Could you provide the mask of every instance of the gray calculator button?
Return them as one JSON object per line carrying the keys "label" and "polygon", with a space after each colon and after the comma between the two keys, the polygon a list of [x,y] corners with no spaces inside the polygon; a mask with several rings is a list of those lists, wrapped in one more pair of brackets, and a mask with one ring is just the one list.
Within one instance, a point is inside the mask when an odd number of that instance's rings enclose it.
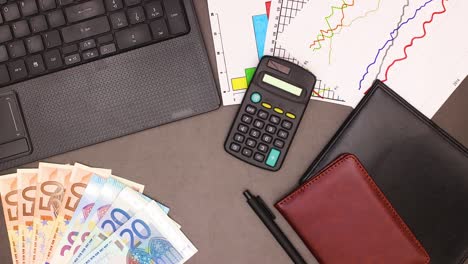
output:
{"label": "gray calculator button", "polygon": [[288,130],[289,130],[291,129],[293,124],[289,121],[285,120],[284,119],[281,125],[282,127]]}
{"label": "gray calculator button", "polygon": [[245,137],[243,135],[236,133],[234,136],[234,140],[241,143],[244,141]]}
{"label": "gray calculator button", "polygon": [[254,140],[250,138],[248,138],[246,142],[246,145],[253,148],[256,146],[257,142]]}
{"label": "gray calculator button", "polygon": [[252,122],[252,117],[247,115],[243,115],[241,119],[242,122],[249,124]]}
{"label": "gray calculator button", "polygon": [[252,150],[247,148],[244,148],[242,151],[242,155],[249,157],[253,156],[252,155]]}
{"label": "gray calculator button", "polygon": [[260,110],[257,115],[262,119],[265,119],[265,121],[268,117],[268,113],[266,111]]}
{"label": "gray calculator button", "polygon": [[266,127],[266,131],[269,133],[274,134],[276,131],[276,127],[275,127],[271,125],[267,125]]}
{"label": "gray calculator button", "polygon": [[240,148],[241,148],[240,145],[239,145],[235,143],[231,143],[230,148],[231,150],[235,152],[239,152]]}
{"label": "gray calculator button", "polygon": [[261,152],[266,153],[268,150],[268,146],[264,144],[261,143],[261,145],[260,143],[257,149]]}
{"label": "gray calculator button", "polygon": [[273,115],[270,117],[270,122],[274,124],[279,124],[280,120],[281,119],[277,116]]}
{"label": "gray calculator button", "polygon": [[278,135],[278,137],[285,139],[288,137],[288,132],[287,132],[283,130],[279,130]]}
{"label": "gray calculator button", "polygon": [[264,155],[257,152],[256,154],[255,152],[254,159],[259,162],[263,162],[265,157]]}
{"label": "gray calculator button", "polygon": [[262,129],[264,126],[264,122],[260,120],[259,121],[258,119],[254,121],[253,126],[255,126],[257,128]]}
{"label": "gray calculator button", "polygon": [[255,138],[259,138],[260,136],[260,131],[253,129],[250,131],[250,135]]}
{"label": "gray calculator button", "polygon": [[277,139],[274,141],[274,146],[278,148],[283,148],[284,144],[284,141]]}
{"label": "gray calculator button", "polygon": [[246,110],[247,113],[252,114],[252,115],[256,113],[256,108],[254,106],[250,105],[248,105],[245,110]]}
{"label": "gray calculator button", "polygon": [[264,134],[262,137],[262,141],[266,142],[267,143],[271,143],[272,139],[273,139],[272,136],[268,135],[269,134]]}
{"label": "gray calculator button", "polygon": [[243,133],[247,133],[248,129],[248,127],[242,124],[241,123],[238,127],[238,131],[239,131]]}

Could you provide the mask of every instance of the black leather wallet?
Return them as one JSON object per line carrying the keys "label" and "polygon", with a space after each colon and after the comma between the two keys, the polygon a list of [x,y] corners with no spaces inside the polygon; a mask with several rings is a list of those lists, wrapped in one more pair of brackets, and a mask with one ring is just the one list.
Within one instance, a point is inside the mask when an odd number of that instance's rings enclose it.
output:
{"label": "black leather wallet", "polygon": [[380,81],[376,81],[369,91],[332,139],[311,165],[301,180],[303,183],[343,153],[352,153],[358,157],[376,183],[430,255],[431,263],[449,264],[454,263],[463,263],[468,257],[468,150]]}

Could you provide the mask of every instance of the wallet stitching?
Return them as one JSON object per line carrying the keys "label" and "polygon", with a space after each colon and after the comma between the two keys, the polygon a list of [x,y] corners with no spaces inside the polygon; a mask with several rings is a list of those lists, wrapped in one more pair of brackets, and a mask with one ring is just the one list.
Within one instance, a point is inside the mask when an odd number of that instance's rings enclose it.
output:
{"label": "wallet stitching", "polygon": [[317,176],[313,178],[306,183],[300,188],[295,191],[286,197],[280,202],[278,203],[280,206],[285,204],[297,196],[302,193],[307,189],[314,183],[321,179],[324,176],[331,173],[334,170],[341,164],[348,160],[348,159],[352,159],[359,169],[365,176],[367,181],[372,189],[376,192],[378,197],[391,212],[392,217],[403,230],[405,235],[409,236],[410,241],[422,252],[425,258],[427,264],[430,262],[430,258],[427,252],[414,235],[398,214],[391,204],[386,198],[372,179],[354,155],[348,155],[338,160],[333,163],[321,173]]}

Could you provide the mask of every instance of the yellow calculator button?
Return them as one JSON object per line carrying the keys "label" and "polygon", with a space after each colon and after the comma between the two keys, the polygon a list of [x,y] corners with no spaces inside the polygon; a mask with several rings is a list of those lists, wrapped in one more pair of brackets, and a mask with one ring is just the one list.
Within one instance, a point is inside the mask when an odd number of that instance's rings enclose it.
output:
{"label": "yellow calculator button", "polygon": [[290,113],[286,113],[286,115],[288,118],[295,119],[296,117],[294,114]]}
{"label": "yellow calculator button", "polygon": [[264,108],[271,109],[272,107],[270,104],[266,103],[262,103],[262,105]]}
{"label": "yellow calculator button", "polygon": [[280,114],[283,114],[284,112],[285,111],[280,108],[274,108],[274,111]]}

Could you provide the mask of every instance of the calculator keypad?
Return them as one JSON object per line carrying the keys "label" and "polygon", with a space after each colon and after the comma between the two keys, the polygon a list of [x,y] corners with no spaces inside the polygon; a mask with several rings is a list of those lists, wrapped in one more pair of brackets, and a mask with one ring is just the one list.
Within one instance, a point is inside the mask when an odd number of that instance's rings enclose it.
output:
{"label": "calculator keypad", "polygon": [[267,103],[253,103],[256,105],[248,104],[240,116],[240,123],[232,139],[233,143],[230,145],[230,149],[242,156],[252,159],[257,162],[265,164],[270,167],[274,168],[282,153],[286,143],[289,137],[289,133],[293,128],[295,120],[289,116],[296,116],[292,114],[288,115],[284,114],[284,110],[278,107],[274,107]]}

